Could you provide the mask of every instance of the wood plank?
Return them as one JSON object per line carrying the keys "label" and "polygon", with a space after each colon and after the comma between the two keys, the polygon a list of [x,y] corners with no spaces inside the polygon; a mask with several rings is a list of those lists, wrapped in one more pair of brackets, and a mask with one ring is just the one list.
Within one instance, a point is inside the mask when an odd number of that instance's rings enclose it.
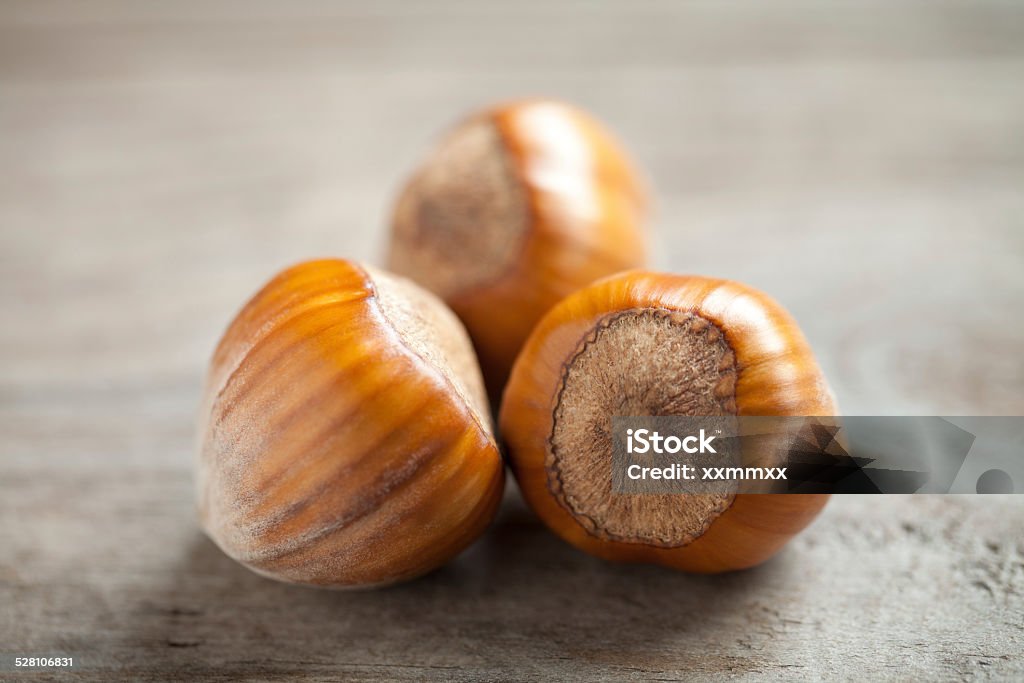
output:
{"label": "wood plank", "polygon": [[497,527],[450,566],[407,586],[371,593],[324,593],[267,582],[227,560],[196,528],[190,495],[195,413],[206,360],[221,330],[249,294],[280,267],[304,258],[333,254],[374,261],[382,249],[391,197],[436,133],[476,105],[513,96],[548,93],[580,103],[611,124],[647,171],[656,194],[657,267],[737,278],[769,291],[793,312],[811,340],[846,412],[854,414],[1024,414],[1024,127],[1024,4],[1009,2],[711,2],[521,3],[207,2],[16,2],[0,5],[0,404],[0,653],[75,654],[78,680],[192,679],[443,680],[791,679],[817,676],[883,680],[1024,677],[1024,498],[843,497],[781,556],[758,570],[712,579],[599,562],[561,544],[509,493]]}

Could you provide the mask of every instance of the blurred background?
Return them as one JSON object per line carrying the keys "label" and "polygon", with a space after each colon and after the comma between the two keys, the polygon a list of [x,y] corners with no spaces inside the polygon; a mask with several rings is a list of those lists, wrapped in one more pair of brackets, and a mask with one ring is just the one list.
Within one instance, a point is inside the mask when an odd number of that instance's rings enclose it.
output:
{"label": "blurred background", "polygon": [[[194,668],[193,674],[293,671],[267,652],[281,647],[325,677],[440,677],[580,675],[785,674],[785,667],[892,675],[889,665],[930,678],[989,671],[1021,675],[1024,507],[1017,498],[841,500],[770,568],[714,582],[640,568],[611,568],[558,544],[513,500],[495,532],[451,569],[382,596],[322,596],[263,582],[223,558],[195,529],[189,496],[194,421],[205,364],[221,331],[244,301],[277,270],[300,259],[333,255],[379,262],[393,198],[403,180],[444,129],[477,107],[520,96],[551,96],[581,105],[610,126],[646,172],[655,196],[655,267],[743,280],[773,295],[796,315],[848,414],[1024,415],[1024,4],[1015,2],[573,2],[102,2],[2,0],[0,17],[0,549],[0,598],[10,618],[0,632],[6,648],[92,653],[106,665]],[[650,628],[682,634],[677,641],[640,630],[618,650],[601,632],[644,621],[671,597],[703,615],[727,603],[743,607],[701,632],[680,616],[655,618]],[[583,590],[596,594],[593,614],[550,601]],[[527,595],[515,604],[488,588],[493,571]],[[835,615],[811,617],[815,586],[834,595]],[[493,621],[493,609],[526,636],[510,641]],[[850,634],[859,631],[876,639],[869,647]]]}

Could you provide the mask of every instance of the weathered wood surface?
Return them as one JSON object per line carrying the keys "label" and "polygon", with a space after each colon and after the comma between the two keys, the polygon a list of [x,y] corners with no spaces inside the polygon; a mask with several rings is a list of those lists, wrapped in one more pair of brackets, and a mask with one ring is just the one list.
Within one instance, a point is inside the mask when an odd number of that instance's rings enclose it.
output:
{"label": "weathered wood surface", "polygon": [[[658,266],[743,279],[772,293],[800,319],[847,412],[866,414],[1023,414],[1024,403],[1024,5],[1017,3],[617,3],[595,7],[569,2],[478,4],[24,2],[0,5],[0,653],[73,654],[82,664],[68,675],[81,678],[390,680],[767,678],[929,679],[1024,678],[1024,498],[843,498],[776,560],[755,571],[717,578],[688,577],[653,568],[608,565],[567,548],[538,525],[512,492],[495,530],[450,566],[413,584],[373,593],[327,593],[275,584],[234,565],[198,533],[191,508],[190,466],[200,378],[216,337],[245,297],[278,268],[305,257],[337,254],[372,260],[379,254],[389,199],[435,132],[472,106],[513,95],[552,94],[586,105],[616,129],[648,171],[657,194]],[[0,681],[52,676],[0,670]]]}

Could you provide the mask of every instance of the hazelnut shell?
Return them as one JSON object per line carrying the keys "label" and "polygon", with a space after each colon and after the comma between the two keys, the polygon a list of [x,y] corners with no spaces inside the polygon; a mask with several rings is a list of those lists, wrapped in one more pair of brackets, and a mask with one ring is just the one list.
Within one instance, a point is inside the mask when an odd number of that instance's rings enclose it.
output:
{"label": "hazelnut shell", "polygon": [[198,468],[198,507],[203,528],[227,554],[256,571],[284,581],[334,587],[366,587],[406,580],[442,565],[481,534],[494,515],[503,491],[504,468],[491,428],[482,381],[467,335],[458,320],[437,298],[409,282],[341,259],[302,263],[279,274],[248,303],[228,327],[213,356],[205,388]]}
{"label": "hazelnut shell", "polygon": [[559,102],[532,100],[496,107],[470,117],[450,133],[405,186],[396,204],[388,257],[389,269],[411,278],[441,296],[465,324],[475,344],[492,398],[498,398],[515,358],[534,325],[549,308],[571,292],[609,274],[645,264],[648,238],[642,225],[646,211],[646,194],[636,171],[617,142],[601,124],[580,109]]}
{"label": "hazelnut shell", "polygon": [[[613,415],[704,414],[829,416],[837,414],[834,399],[806,341],[792,317],[774,301],[757,290],[733,281],[634,270],[604,279],[567,297],[547,313],[531,334],[512,371],[500,413],[500,424],[512,470],[527,502],[556,534],[586,552],[611,560],[653,563],[687,571],[709,573],[750,567],[767,560],[819,513],[829,496],[821,494],[737,494],[714,509],[704,509],[701,497],[679,495],[645,513],[642,494],[611,494],[610,420]],[[711,370],[721,372],[714,382],[704,382],[686,357],[642,357],[639,345],[605,359],[600,368],[573,363],[601,327],[618,316],[638,316],[653,312],[691,321],[691,327],[669,328],[667,345],[694,328],[723,348]],[[585,411],[576,406],[568,413],[560,403],[569,372],[597,374],[599,369],[605,385],[613,384],[594,424],[583,424]],[[558,481],[573,458],[589,458],[585,510],[573,509]],[[561,454],[561,474],[553,470],[557,414],[577,434],[590,435],[599,453],[581,449]],[[664,542],[628,540],[607,532],[615,522],[643,538],[647,525],[661,524],[670,531],[696,515],[699,525]],[[705,413],[687,413],[687,405],[715,407]],[[637,411],[650,392],[664,397]],[[646,322],[629,332],[634,335],[647,333]],[[666,375],[677,379],[671,386],[658,385]],[[612,495],[624,496],[609,513]],[[659,410],[659,405],[675,405],[675,412]]]}

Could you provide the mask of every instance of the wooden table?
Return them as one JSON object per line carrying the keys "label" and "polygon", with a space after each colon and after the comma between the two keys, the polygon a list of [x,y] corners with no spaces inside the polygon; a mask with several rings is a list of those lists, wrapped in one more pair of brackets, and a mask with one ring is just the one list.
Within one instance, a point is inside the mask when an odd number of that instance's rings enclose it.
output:
{"label": "wooden table", "polygon": [[[24,0],[0,6],[0,654],[73,654],[76,679],[451,680],[908,679],[1021,679],[1024,668],[1024,497],[843,497],[777,559],[757,570],[710,579],[600,562],[562,545],[525,510],[513,490],[494,530],[450,566],[412,584],[369,593],[319,592],[262,580],[223,556],[196,528],[190,494],[195,418],[203,367],[221,330],[248,295],[280,267],[311,256],[340,255],[373,261],[381,253],[390,199],[438,130],[475,106],[518,95],[552,95],[578,102],[609,122],[648,170],[657,198],[658,267],[741,279],[774,294],[800,320],[849,414],[1024,414],[1024,5],[1004,2],[672,3],[461,3],[81,2]],[[54,674],[7,670],[0,679],[39,680]]]}

